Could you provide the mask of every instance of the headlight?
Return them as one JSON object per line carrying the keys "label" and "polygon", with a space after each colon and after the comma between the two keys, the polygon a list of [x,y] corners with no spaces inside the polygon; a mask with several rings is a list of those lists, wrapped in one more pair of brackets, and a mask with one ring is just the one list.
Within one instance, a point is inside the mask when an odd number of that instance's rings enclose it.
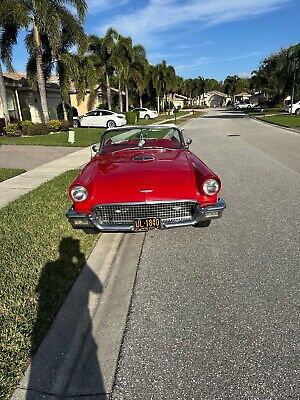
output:
{"label": "headlight", "polygon": [[71,190],[71,196],[73,200],[77,202],[81,202],[86,200],[88,196],[88,193],[85,187],[81,186],[74,186]]}
{"label": "headlight", "polygon": [[218,181],[214,179],[207,179],[203,184],[203,189],[204,193],[208,195],[212,195],[216,194],[220,190],[220,186]]}

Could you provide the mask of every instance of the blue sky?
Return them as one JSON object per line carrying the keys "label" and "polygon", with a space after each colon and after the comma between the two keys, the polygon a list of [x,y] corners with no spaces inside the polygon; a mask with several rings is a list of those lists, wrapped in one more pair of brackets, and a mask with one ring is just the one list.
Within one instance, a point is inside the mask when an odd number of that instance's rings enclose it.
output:
{"label": "blue sky", "polygon": [[[134,44],[142,44],[147,51],[148,59],[151,64],[159,63],[163,59],[175,67],[177,74],[185,78],[192,78],[200,76],[222,80],[228,75],[236,74],[242,76],[247,76],[255,69],[264,58],[284,47],[300,42],[300,0],[142,0],[121,0],[117,1],[99,0],[88,0],[89,10],[85,24],[86,33],[93,33],[102,36],[108,27],[112,26],[123,35],[128,35],[132,37]],[[14,52],[14,66],[17,71],[24,71],[27,57],[23,42],[24,33],[22,33]]]}

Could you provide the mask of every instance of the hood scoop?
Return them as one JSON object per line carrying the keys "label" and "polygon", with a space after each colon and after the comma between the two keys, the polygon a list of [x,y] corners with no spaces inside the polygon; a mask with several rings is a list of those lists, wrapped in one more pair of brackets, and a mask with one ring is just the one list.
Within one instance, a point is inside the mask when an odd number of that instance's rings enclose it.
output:
{"label": "hood scoop", "polygon": [[154,161],[155,159],[156,158],[152,155],[146,155],[141,154],[134,156],[132,160],[136,162],[145,162]]}

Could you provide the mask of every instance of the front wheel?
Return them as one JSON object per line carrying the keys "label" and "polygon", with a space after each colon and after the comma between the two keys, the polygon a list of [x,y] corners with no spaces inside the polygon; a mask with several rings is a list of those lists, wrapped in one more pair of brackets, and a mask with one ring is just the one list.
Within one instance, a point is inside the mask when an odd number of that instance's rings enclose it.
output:
{"label": "front wheel", "polygon": [[79,128],[80,126],[80,122],[78,120],[74,120],[73,123],[73,127],[75,128]]}
{"label": "front wheel", "polygon": [[150,117],[147,113],[144,118],[145,120],[149,120],[150,118]]}
{"label": "front wheel", "polygon": [[195,225],[194,226],[198,228],[203,228],[207,227],[211,224],[211,220],[203,220],[205,221],[200,221]]}
{"label": "front wheel", "polygon": [[116,125],[115,121],[111,120],[110,119],[107,123],[107,128],[112,128],[116,127]]}
{"label": "front wheel", "polygon": [[295,114],[299,115],[300,113],[300,108],[298,108],[297,110],[296,108]]}
{"label": "front wheel", "polygon": [[251,107],[249,104],[247,108],[250,109]]}

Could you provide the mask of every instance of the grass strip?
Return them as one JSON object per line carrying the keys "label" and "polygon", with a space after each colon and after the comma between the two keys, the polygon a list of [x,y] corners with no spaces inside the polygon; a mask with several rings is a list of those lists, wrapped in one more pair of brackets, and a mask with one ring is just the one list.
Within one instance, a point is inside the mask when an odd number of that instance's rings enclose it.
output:
{"label": "grass strip", "polygon": [[0,399],[8,399],[23,375],[30,360],[43,339],[72,286],[78,276],[98,237],[97,235],[87,235],[70,227],[65,215],[70,203],[67,193],[67,188],[79,171],[68,171],[4,207],[0,211],[0,327]]}
{"label": "grass strip", "polygon": [[262,117],[256,117],[259,119],[263,121],[285,127],[292,128],[300,127],[300,115],[289,115],[285,114],[287,115],[278,115]]}
{"label": "grass strip", "polygon": [[16,169],[4,168],[0,168],[0,182],[4,181],[20,174],[26,172],[26,170],[22,169]]}
{"label": "grass strip", "polygon": [[29,137],[6,137],[4,136],[0,137],[0,145],[6,144],[17,145],[31,145],[54,146],[79,147],[86,147],[90,145],[90,144],[99,143],[100,137],[105,130],[104,128],[75,128],[75,144],[68,143],[68,132],[62,132],[56,133],[49,135],[41,135]]}
{"label": "grass strip", "polygon": [[[189,115],[185,117],[185,116],[181,118],[176,120],[176,124],[179,125],[192,119],[197,118],[203,117],[206,114],[203,112],[199,111],[195,111],[195,114]],[[170,123],[169,121],[167,122],[164,123],[166,124]]]}

